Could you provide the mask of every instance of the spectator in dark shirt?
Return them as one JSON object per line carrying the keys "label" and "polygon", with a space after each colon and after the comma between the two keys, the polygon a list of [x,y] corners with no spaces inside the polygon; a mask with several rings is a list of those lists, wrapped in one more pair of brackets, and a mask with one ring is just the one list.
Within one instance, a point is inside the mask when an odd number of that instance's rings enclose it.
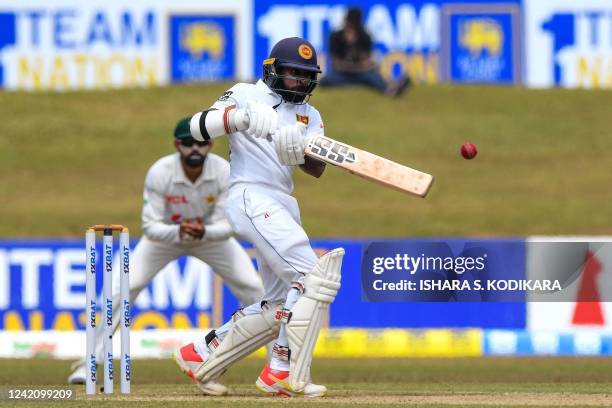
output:
{"label": "spectator in dark shirt", "polygon": [[331,67],[321,81],[322,86],[334,86],[363,85],[372,87],[389,96],[399,96],[411,83],[407,76],[398,81],[388,82],[383,79],[375,62],[372,57],[372,40],[362,24],[362,14],[360,9],[352,8],[348,10],[343,28],[331,34],[329,44],[329,53],[331,60]]}

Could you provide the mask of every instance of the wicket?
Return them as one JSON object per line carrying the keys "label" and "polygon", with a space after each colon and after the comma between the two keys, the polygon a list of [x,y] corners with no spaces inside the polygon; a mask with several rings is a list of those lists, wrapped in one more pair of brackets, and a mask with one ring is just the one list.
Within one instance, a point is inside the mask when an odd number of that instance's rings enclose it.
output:
{"label": "wicket", "polygon": [[97,366],[96,351],[96,232],[103,231],[103,279],[101,316],[104,332],[103,348],[104,352],[104,393],[108,394],[113,393],[113,380],[114,376],[113,363],[113,347],[112,343],[113,329],[112,281],[113,271],[113,231],[119,231],[120,270],[121,340],[121,393],[130,393],[131,375],[130,344],[129,338],[131,319],[131,308],[129,296],[129,232],[126,226],[114,225],[95,225],[88,228],[86,232],[86,322],[86,360],[87,368],[86,393],[92,395],[96,393]]}

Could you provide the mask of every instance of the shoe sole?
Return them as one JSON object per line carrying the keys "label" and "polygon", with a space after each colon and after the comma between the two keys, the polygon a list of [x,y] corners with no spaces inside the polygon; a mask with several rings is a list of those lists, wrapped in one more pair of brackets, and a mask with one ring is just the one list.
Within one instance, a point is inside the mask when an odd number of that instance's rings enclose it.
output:
{"label": "shoe sole", "polygon": [[305,398],[312,398],[325,397],[327,394],[327,390],[322,393],[312,394],[297,393],[284,389],[282,390],[276,389],[266,384],[259,378],[258,378],[255,384],[257,389],[261,392],[269,396],[287,397],[294,398],[304,397]]}
{"label": "shoe sole", "polygon": [[258,378],[255,384],[257,389],[261,392],[269,396],[289,397],[293,397],[296,395],[286,390],[279,390],[269,386],[262,381]]}

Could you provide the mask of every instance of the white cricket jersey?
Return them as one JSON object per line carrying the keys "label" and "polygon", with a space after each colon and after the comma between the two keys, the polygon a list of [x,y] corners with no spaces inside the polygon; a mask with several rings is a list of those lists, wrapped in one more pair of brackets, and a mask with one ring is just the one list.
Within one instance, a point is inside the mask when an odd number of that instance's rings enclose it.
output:
{"label": "white cricket jersey", "polygon": [[[244,132],[236,132],[229,135],[231,168],[230,173],[230,186],[242,183],[251,183],[278,189],[288,194],[293,190],[292,172],[293,166],[286,166],[281,164],[275,150],[273,142],[266,139],[253,137]],[[212,105],[211,109],[224,110],[227,106],[236,105],[237,109],[246,108],[248,101],[257,100],[275,108],[279,116],[279,127],[292,124],[301,121],[307,125],[307,135],[318,133],[323,133],[323,123],[319,112],[308,103],[297,105],[284,102],[281,97],[270,89],[263,81],[259,80],[256,84],[238,83],[230,89],[217,101]]]}
{"label": "white cricket jersey", "polygon": [[142,213],[142,225],[145,236],[151,240],[172,243],[178,243],[180,239],[179,231],[181,222],[187,220],[200,220],[205,226],[205,233],[203,240],[214,241],[226,239],[231,236],[233,232],[224,212],[224,207],[229,185],[229,163],[224,159],[212,153],[207,154],[202,174],[193,184],[187,177],[181,165],[179,152],[160,158],[149,170],[145,179],[144,196],[144,201]]}

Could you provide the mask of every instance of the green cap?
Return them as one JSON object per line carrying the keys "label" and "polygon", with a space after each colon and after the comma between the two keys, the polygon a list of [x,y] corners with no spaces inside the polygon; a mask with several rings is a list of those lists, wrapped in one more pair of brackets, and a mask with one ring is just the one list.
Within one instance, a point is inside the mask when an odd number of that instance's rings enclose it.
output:
{"label": "green cap", "polygon": [[192,138],[192,136],[190,130],[190,123],[191,117],[185,117],[178,121],[175,128],[174,132],[174,136],[175,138],[180,140]]}

